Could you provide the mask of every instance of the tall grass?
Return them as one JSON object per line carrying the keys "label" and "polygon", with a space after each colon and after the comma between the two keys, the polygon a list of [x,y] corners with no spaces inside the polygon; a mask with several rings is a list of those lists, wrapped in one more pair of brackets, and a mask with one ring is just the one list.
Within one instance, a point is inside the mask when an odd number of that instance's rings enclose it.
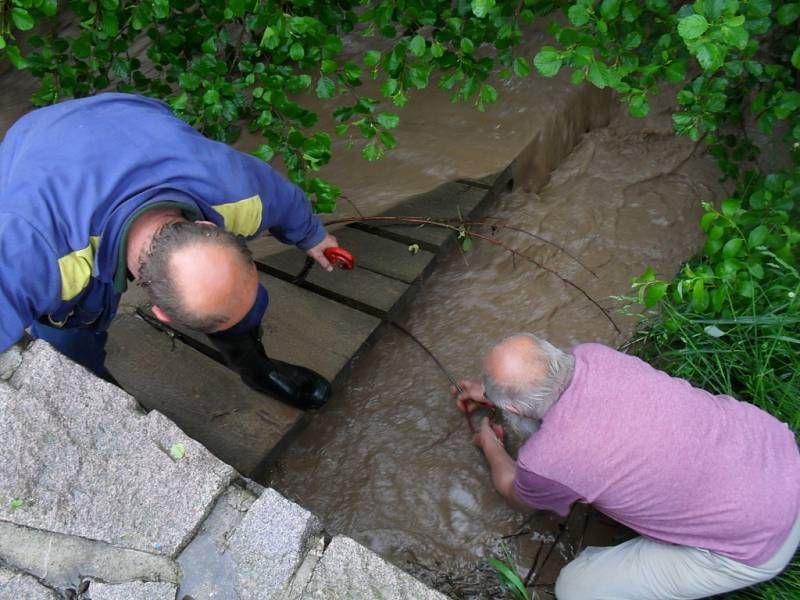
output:
{"label": "tall grass", "polygon": [[[731,302],[726,318],[713,318],[692,311],[692,304],[676,304],[669,301],[663,302],[661,313],[644,322],[638,333],[627,346],[636,354],[670,374],[683,378],[713,393],[727,394],[755,404],[789,425],[796,435],[800,434],[800,294],[800,277],[793,267],[781,261],[771,265],[772,276],[757,282],[754,297]],[[781,576],[769,582],[727,595],[727,600],[800,600],[800,556],[796,556],[794,560]]]}

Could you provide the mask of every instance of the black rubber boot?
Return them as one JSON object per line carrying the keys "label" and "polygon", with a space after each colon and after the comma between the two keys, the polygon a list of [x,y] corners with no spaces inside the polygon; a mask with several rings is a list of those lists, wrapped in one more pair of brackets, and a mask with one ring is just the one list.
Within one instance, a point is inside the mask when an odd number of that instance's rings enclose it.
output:
{"label": "black rubber boot", "polygon": [[240,375],[244,383],[256,391],[274,396],[286,403],[303,410],[321,408],[330,397],[331,385],[324,377],[307,368],[268,358],[261,342],[261,329],[255,329],[241,335],[208,335],[209,340],[223,355],[227,364]]}

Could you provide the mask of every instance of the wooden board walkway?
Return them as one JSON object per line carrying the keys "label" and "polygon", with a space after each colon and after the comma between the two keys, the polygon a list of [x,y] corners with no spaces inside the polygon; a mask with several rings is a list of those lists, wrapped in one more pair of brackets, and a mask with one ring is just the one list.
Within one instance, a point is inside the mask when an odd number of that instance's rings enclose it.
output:
{"label": "wooden board walkway", "polygon": [[[342,383],[354,358],[378,339],[384,325],[411,298],[422,280],[429,275],[440,253],[456,242],[453,231],[431,226],[370,222],[349,225],[335,232],[341,246],[353,251],[358,263],[355,271],[328,273],[314,266],[303,282],[293,283],[303,267],[305,254],[293,248],[275,254],[270,240],[256,240],[250,245],[271,299],[263,324],[265,345],[269,356],[310,367],[334,381],[334,404],[337,389]],[[180,427],[242,473],[259,480],[282,449],[307,421],[309,415],[247,388],[201,335],[188,330],[168,328],[147,317],[148,309],[140,291],[126,295],[110,332],[107,365],[122,386],[148,410],[157,409],[177,423]],[[437,219],[456,219],[474,216],[508,183],[508,171],[481,181],[447,183],[430,192],[416,196],[385,213],[389,216],[422,216]],[[422,248],[415,255],[408,251],[411,243]]]}

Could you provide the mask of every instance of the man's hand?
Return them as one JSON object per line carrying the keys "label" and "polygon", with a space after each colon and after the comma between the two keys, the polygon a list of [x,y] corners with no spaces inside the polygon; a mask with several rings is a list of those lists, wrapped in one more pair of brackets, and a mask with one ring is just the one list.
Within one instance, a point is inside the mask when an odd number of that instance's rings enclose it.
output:
{"label": "man's hand", "polygon": [[481,422],[479,430],[473,436],[473,444],[484,451],[485,454],[488,451],[490,446],[499,446],[504,449],[504,443],[505,433],[503,427],[498,424],[492,424],[488,418],[484,417]]}
{"label": "man's hand", "polygon": [[338,243],[335,237],[329,234],[324,238],[321,242],[309,249],[306,253],[322,266],[325,270],[329,272],[333,271],[333,266],[324,255],[325,250],[330,247],[337,247]]}
{"label": "man's hand", "polygon": [[485,396],[485,390],[482,382],[474,380],[463,380],[458,383],[462,391],[460,392],[455,386],[451,386],[450,390],[452,395],[456,398],[456,403],[458,410],[468,415],[480,406],[491,408],[495,407]]}

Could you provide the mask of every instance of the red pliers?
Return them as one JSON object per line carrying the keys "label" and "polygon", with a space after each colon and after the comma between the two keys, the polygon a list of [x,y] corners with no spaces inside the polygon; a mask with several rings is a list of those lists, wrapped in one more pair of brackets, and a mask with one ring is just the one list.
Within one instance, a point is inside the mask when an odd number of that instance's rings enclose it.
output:
{"label": "red pliers", "polygon": [[345,270],[352,270],[356,264],[352,253],[340,247],[329,247],[324,250],[323,254],[330,263],[339,268]]}

